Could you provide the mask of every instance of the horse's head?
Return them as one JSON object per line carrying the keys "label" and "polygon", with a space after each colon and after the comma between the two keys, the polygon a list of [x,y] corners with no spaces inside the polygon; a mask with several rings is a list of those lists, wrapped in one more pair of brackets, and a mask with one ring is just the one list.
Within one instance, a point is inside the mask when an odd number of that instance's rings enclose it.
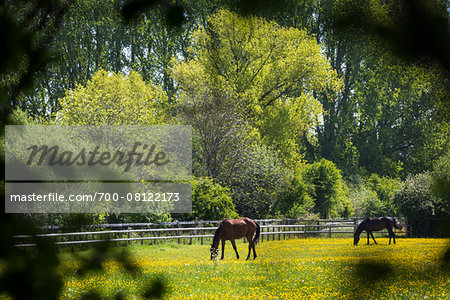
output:
{"label": "horse's head", "polygon": [[211,251],[211,260],[215,259],[218,255],[218,248],[214,247],[213,243],[212,245],[211,243],[210,253]]}
{"label": "horse's head", "polygon": [[360,239],[359,235],[356,235],[355,233],[354,238],[354,245],[357,245]]}

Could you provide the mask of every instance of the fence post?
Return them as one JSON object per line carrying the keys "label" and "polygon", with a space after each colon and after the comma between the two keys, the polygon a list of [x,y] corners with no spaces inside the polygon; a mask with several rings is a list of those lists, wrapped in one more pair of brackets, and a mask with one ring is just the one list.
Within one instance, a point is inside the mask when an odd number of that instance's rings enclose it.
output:
{"label": "fence post", "polygon": [[330,224],[329,227],[329,238],[332,238],[332,234],[331,229],[332,228]]}
{"label": "fence post", "polygon": [[[318,232],[322,231],[319,229],[322,227],[317,227],[316,230]],[[317,223],[317,225],[320,225],[320,220],[318,220]],[[316,237],[320,237],[320,234],[316,234]]]}
{"label": "fence post", "polygon": [[[262,227],[260,227],[260,231],[261,235],[260,238],[262,243],[264,240],[264,235],[262,233],[264,230],[264,228]],[[262,221],[261,223],[261,226],[263,225]]]}

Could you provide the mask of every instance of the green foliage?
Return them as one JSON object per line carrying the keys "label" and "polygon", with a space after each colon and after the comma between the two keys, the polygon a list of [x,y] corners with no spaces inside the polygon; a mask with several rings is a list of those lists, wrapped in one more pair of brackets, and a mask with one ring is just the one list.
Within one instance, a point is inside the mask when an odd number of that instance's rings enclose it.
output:
{"label": "green foliage", "polygon": [[[84,86],[100,68],[118,73],[135,70],[147,81],[160,84],[168,96],[169,102],[181,104],[176,108],[183,113],[184,93],[195,99],[211,98],[202,86],[224,97],[234,115],[226,122],[252,127],[241,132],[222,149],[225,153],[245,134],[275,149],[288,168],[298,168],[300,160],[314,161],[323,157],[337,164],[346,179],[354,174],[365,175],[375,173],[380,175],[405,178],[408,173],[416,173],[431,169],[436,159],[449,149],[448,100],[448,72],[432,60],[406,61],[390,54],[390,48],[371,27],[345,26],[356,20],[384,27],[396,36],[412,27],[395,29],[397,17],[407,21],[409,15],[401,9],[406,2],[371,1],[358,9],[361,4],[350,1],[292,1],[259,5],[253,2],[254,7],[221,1],[157,1],[147,5],[152,8],[138,13],[125,24],[120,20],[123,1],[111,0],[103,1],[78,0],[66,2],[55,1],[55,7],[5,1],[7,35],[5,68],[1,80],[5,86],[0,93],[3,100],[9,94],[14,105],[28,110],[31,116],[55,114],[60,108],[59,100],[67,90],[75,90],[77,83]],[[448,28],[439,21],[448,14],[443,5],[430,1],[419,14],[431,12],[429,21],[441,30]],[[166,27],[168,13],[174,5],[182,8],[188,21],[178,28]],[[336,20],[343,21],[356,11],[361,14],[358,18],[336,27]],[[31,86],[30,74],[49,62],[48,67],[35,75],[37,85]],[[21,86],[26,86],[31,93],[19,96]],[[237,11],[246,18],[222,9],[224,7]],[[27,44],[22,46],[15,39],[16,35]],[[15,74],[7,72],[15,66],[19,71]],[[170,65],[174,57],[183,62]],[[36,8],[50,13],[32,13]],[[205,174],[215,178],[220,171]],[[226,136],[233,136],[236,132],[229,129]],[[220,116],[224,111],[218,110],[214,116]],[[433,36],[447,39],[447,35]],[[124,6],[133,7],[133,1]],[[423,27],[430,30],[425,21]]]}
{"label": "green foliage", "polygon": [[435,99],[443,96],[443,88],[435,83],[441,81],[441,71],[434,66],[409,66],[386,55],[381,58],[372,58],[361,71],[361,80],[354,84],[357,91],[354,96],[359,108],[358,133],[359,137],[357,144],[360,154],[359,165],[370,173],[376,173],[383,175],[404,177],[410,173],[417,173],[431,169],[435,158],[443,154],[449,146],[448,137],[450,133],[450,128],[445,116],[434,106]]}
{"label": "green foliage", "polygon": [[104,223],[108,224],[121,223],[154,223],[171,222],[172,218],[169,213],[163,214],[141,213],[138,214],[134,213],[126,214],[122,213],[120,214],[106,214],[104,217]]}
{"label": "green foliage", "polygon": [[285,184],[286,172],[276,154],[270,149],[264,146],[256,146],[248,150],[248,152],[232,167],[228,168],[228,172],[221,177],[226,186],[230,187],[237,210],[239,215],[254,218],[266,218],[271,216],[271,211],[272,207],[279,196],[282,188]]}
{"label": "green foliage", "polygon": [[429,236],[435,234],[432,230],[432,225],[435,213],[436,205],[436,199],[431,192],[431,177],[429,173],[423,173],[415,175],[409,175],[400,190],[394,195],[394,202],[398,207],[400,213],[407,218],[408,223],[412,225],[413,234],[417,236]]}
{"label": "green foliage", "polygon": [[362,218],[367,217],[371,217],[384,215],[380,212],[384,211],[385,207],[378,197],[378,195],[373,190],[369,189],[365,186],[361,186],[351,190],[349,194],[349,198],[351,203],[354,210],[354,217]]}
{"label": "green foliage", "polygon": [[[298,160],[302,157],[300,151],[304,137],[312,139],[311,130],[317,123],[322,111],[320,105],[314,97],[314,92],[338,90],[340,86],[340,82],[321,53],[320,48],[315,39],[302,30],[281,27],[274,22],[270,22],[254,17],[241,17],[234,13],[224,10],[220,10],[208,18],[208,28],[201,28],[194,32],[191,53],[192,59],[181,62],[174,61],[172,73],[181,90],[180,97],[182,107],[189,106],[196,108],[196,101],[211,99],[210,112],[217,103],[226,102],[229,109],[227,115],[234,115],[235,122],[226,122],[227,127],[245,123],[255,128],[265,144],[275,148],[286,164],[292,167],[297,165]],[[219,104],[216,116],[224,115]],[[194,125],[199,131],[205,128],[198,126]]]}
{"label": "green foliage", "polygon": [[354,208],[354,215],[357,217],[368,217],[391,216],[397,216],[397,208],[393,200],[396,192],[400,189],[401,183],[399,180],[386,177],[380,177],[376,174],[372,174],[366,181],[356,185],[351,188],[350,197],[350,201]]}
{"label": "green foliage", "polygon": [[30,117],[29,113],[20,109],[14,109],[9,117],[9,124],[14,125],[33,125],[42,124],[42,120],[38,118],[33,119],[35,118]]}
{"label": "green foliage", "polygon": [[227,218],[237,218],[238,216],[228,188],[226,188],[214,182],[208,178],[197,178],[192,181],[192,212],[187,215],[174,215],[174,218],[185,220],[221,220]]}
{"label": "green foliage", "polygon": [[315,201],[314,212],[319,213],[321,218],[330,218],[341,215],[349,218],[351,211],[350,204],[347,198],[347,187],[343,179],[340,171],[333,162],[323,159],[318,162],[304,166],[303,175],[304,180],[306,183],[311,185],[311,196]]}
{"label": "green foliage", "polygon": [[[5,33],[0,36],[0,42],[2,46],[2,53],[0,61],[0,114],[1,124],[5,125],[8,117],[13,110],[19,108],[25,110],[36,107],[42,108],[36,96],[40,92],[36,88],[36,75],[45,70],[54,59],[54,57],[48,47],[49,42],[53,40],[60,26],[68,5],[67,1],[54,1],[44,3],[40,1],[16,1],[6,0],[1,2],[0,23]],[[44,111],[36,111],[29,109],[30,113],[34,118]]]}
{"label": "green foliage", "polygon": [[[317,35],[332,66],[343,79],[344,87],[333,102],[327,95],[318,95],[318,99],[327,113],[324,117],[324,124],[318,128],[319,156],[335,162],[342,171],[346,179],[356,173],[363,175],[375,173],[379,175],[404,178],[410,173],[417,173],[431,169],[434,160],[445,152],[449,146],[448,105],[441,105],[449,99],[448,71],[442,68],[429,57],[412,62],[392,55],[390,44],[384,41],[395,36],[395,44],[411,36],[413,44],[417,42],[417,36],[424,34],[423,29],[430,25],[426,21],[418,28],[409,25],[417,21],[406,19],[418,17],[426,11],[422,9],[415,14],[405,13],[410,3],[421,4],[426,3],[433,7],[436,1],[376,1],[367,2],[343,1],[321,1],[311,3],[312,9],[319,17],[304,23]],[[428,48],[429,41],[439,37],[434,30],[438,28],[447,30],[443,21],[442,24],[433,24],[433,33],[421,46],[426,45],[426,50],[443,49],[439,46]],[[436,5],[435,12],[447,14],[444,6]],[[408,42],[404,50],[415,51]],[[431,22],[437,21],[439,19],[426,19]],[[407,28],[393,28],[399,25]],[[411,33],[417,29],[421,33]],[[343,22],[337,27],[337,21]],[[299,18],[291,18],[296,22]]]}
{"label": "green foliage", "polygon": [[386,177],[380,177],[376,174],[372,174],[368,179],[366,183],[367,187],[368,188],[375,192],[381,204],[379,207],[383,209],[376,211],[378,216],[396,216],[396,208],[393,202],[394,194],[399,190],[401,183],[398,179],[393,179]]}
{"label": "green foliage", "polygon": [[447,155],[443,156],[438,160],[433,169],[431,173],[432,180],[431,187],[433,195],[438,199],[435,206],[436,214],[439,219],[439,225],[442,231],[446,236],[450,236],[450,168],[450,153],[447,153]]}
{"label": "green foliage", "polygon": [[127,75],[99,70],[85,86],[79,85],[73,90],[66,92],[66,96],[60,100],[61,106],[61,110],[57,113],[55,123],[65,125],[140,125],[161,124],[167,122],[168,118],[167,113],[168,104],[166,94],[158,87],[151,84],[146,84],[138,73],[132,71]]}
{"label": "green foliage", "polygon": [[436,163],[431,174],[432,180],[432,191],[435,196],[441,199],[441,204],[443,209],[447,211],[447,213],[450,212],[450,152],[441,157]]}
{"label": "green foliage", "polygon": [[277,198],[272,208],[273,214],[279,217],[292,218],[309,217],[312,212],[314,206],[314,202],[308,192],[308,186],[303,181],[302,177],[298,175],[296,176],[290,176],[283,185],[278,193]]}
{"label": "green foliage", "polygon": [[[167,97],[164,91],[150,83],[146,84],[137,72],[131,71],[128,75],[101,70],[94,74],[91,80],[85,86],[79,85],[73,90],[67,91],[65,97],[60,99],[61,109],[56,115],[54,123],[64,125],[141,125],[164,124],[169,120],[167,112],[169,106]],[[121,222],[125,223],[142,222],[157,222],[170,220],[170,216],[166,214],[159,215],[151,214],[130,215],[126,214],[112,214],[101,218],[110,222]],[[68,221],[70,224],[70,218],[61,217],[52,219],[57,225],[64,226]]]}
{"label": "green foliage", "polygon": [[[16,216],[9,214],[0,218],[0,261],[2,268],[0,275],[0,295],[7,295],[13,299],[57,299],[64,285],[62,276],[58,271],[60,261],[57,255],[57,250],[55,245],[49,241],[35,236],[37,230],[22,220],[17,219]],[[13,246],[16,242],[13,236],[17,234],[30,234],[32,241],[37,244],[33,252]]]}

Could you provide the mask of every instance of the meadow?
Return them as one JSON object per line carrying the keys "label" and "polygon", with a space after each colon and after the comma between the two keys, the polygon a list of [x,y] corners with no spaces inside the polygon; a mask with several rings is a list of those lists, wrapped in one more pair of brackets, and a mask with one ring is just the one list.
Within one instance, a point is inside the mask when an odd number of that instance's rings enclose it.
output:
{"label": "meadow", "polygon": [[79,264],[71,257],[64,255],[61,270],[65,284],[62,299],[77,299],[91,291],[95,291],[104,297],[113,297],[118,294],[127,299],[140,299],[149,282],[156,279],[166,285],[166,293],[164,298],[171,299],[376,299],[450,299],[450,267],[441,260],[449,239],[398,239],[396,245],[388,245],[388,238],[377,238],[379,245],[365,245],[364,238],[358,246],[353,246],[351,239],[317,239],[311,238],[264,242],[257,245],[257,259],[246,261],[247,245],[239,241],[237,245],[241,259],[237,260],[231,245],[227,242],[224,261],[209,259],[209,245],[184,245],[168,244],[128,247],[133,263],[140,267],[139,274],[127,272],[121,263],[113,261],[103,262],[103,273],[89,273],[82,276],[77,275]]}

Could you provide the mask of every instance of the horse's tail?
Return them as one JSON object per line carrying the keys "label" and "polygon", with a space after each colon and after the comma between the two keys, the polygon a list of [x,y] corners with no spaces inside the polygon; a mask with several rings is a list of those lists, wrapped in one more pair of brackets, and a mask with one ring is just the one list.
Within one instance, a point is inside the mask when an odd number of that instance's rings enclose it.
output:
{"label": "horse's tail", "polygon": [[393,222],[393,226],[397,229],[402,229],[402,225],[398,224],[397,223],[395,219],[393,218],[392,217]]}
{"label": "horse's tail", "polygon": [[260,237],[260,226],[255,220],[256,228],[256,232],[255,236],[253,240],[253,244],[254,242],[255,246],[258,242]]}

